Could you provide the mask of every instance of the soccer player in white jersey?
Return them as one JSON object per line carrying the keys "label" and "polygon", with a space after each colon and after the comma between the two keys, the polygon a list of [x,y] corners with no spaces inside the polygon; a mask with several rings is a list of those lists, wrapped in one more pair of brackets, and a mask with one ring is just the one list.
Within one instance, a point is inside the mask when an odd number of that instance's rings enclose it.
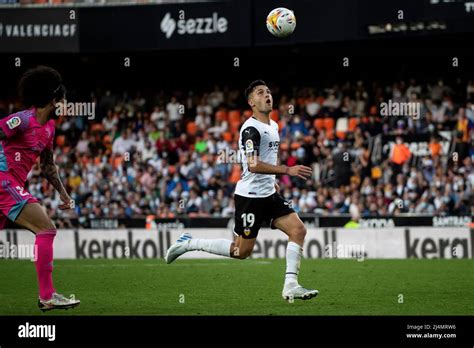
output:
{"label": "soccer player in white jersey", "polygon": [[285,279],[282,295],[284,299],[310,299],[317,295],[319,291],[303,288],[298,282],[298,276],[302,254],[302,248],[306,233],[306,229],[303,223],[291,206],[278,192],[278,186],[276,182],[276,175],[287,175],[299,177],[304,180],[311,176],[311,168],[300,165],[290,167],[283,165],[278,165],[278,153],[280,141],[277,123],[270,119],[273,103],[272,94],[264,81],[258,80],[251,83],[244,93],[253,112],[253,116],[246,120],[240,130],[239,149],[241,153],[243,170],[241,178],[236,187],[234,196],[235,204],[235,219],[234,232],[236,236],[234,241],[222,239],[196,239],[186,232],[168,249],[165,259],[168,264],[188,251],[203,251],[214,254],[240,259],[245,259],[252,253],[261,224],[265,221],[274,229],[278,229],[287,234],[289,239],[286,252],[286,270]]}

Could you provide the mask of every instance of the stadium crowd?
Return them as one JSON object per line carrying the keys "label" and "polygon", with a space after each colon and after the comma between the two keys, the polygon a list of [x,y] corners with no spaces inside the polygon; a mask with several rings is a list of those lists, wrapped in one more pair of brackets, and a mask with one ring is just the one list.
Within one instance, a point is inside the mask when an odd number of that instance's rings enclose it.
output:
{"label": "stadium crowd", "polygon": [[[280,124],[280,162],[287,165],[304,164],[313,167],[313,177],[309,181],[283,176],[278,178],[281,193],[298,212],[326,215],[351,214],[352,218],[410,213],[445,215],[471,215],[474,180],[474,82],[457,82],[457,86],[448,86],[441,80],[429,83],[419,83],[413,79],[390,84],[368,83],[360,81],[321,88],[301,88],[292,94],[286,94],[273,86],[274,108],[271,117]],[[75,212],[58,211],[59,198],[47,182],[42,180],[38,165],[31,173],[28,184],[29,191],[44,202],[54,218],[80,216],[84,218],[126,217],[172,217],[184,214],[191,216],[232,216],[234,209],[232,194],[235,184],[240,178],[241,169],[236,153],[239,127],[251,113],[245,105],[241,91],[217,86],[207,93],[176,92],[172,95],[161,92],[151,97],[106,92],[92,97],[96,110],[95,118],[61,116],[57,124],[55,153],[60,174],[76,204]],[[380,116],[380,102],[420,102],[420,116]],[[19,106],[3,104],[10,112]]]}

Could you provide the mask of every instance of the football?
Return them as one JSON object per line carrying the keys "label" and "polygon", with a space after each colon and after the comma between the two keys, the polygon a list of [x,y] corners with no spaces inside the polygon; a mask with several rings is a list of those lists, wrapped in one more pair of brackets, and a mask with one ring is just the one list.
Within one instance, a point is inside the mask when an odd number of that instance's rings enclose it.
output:
{"label": "football", "polygon": [[273,35],[277,37],[285,37],[290,35],[294,32],[296,25],[296,19],[294,13],[290,10],[286,8],[281,7],[272,10],[268,15],[266,21],[267,28],[269,32]]}

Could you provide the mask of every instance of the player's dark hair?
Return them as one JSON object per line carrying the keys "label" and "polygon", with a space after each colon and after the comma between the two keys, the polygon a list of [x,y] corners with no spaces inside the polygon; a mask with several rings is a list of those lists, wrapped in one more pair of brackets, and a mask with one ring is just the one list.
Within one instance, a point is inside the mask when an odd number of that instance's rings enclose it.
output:
{"label": "player's dark hair", "polygon": [[249,86],[245,89],[244,94],[246,99],[248,100],[250,95],[256,87],[262,85],[267,86],[265,82],[262,80],[256,80],[252,82],[251,82]]}
{"label": "player's dark hair", "polygon": [[22,75],[18,85],[18,89],[20,97],[26,107],[44,107],[54,99],[58,101],[65,98],[66,91],[65,87],[62,83],[62,78],[59,72],[51,67],[43,66],[39,66],[28,70]]}

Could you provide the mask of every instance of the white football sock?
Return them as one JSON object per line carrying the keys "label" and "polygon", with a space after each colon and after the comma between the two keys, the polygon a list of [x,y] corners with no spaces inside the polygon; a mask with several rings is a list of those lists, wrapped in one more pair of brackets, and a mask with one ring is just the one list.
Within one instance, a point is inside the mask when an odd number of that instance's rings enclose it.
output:
{"label": "white football sock", "polygon": [[302,247],[297,244],[293,242],[288,242],[286,253],[286,264],[285,287],[293,287],[299,285],[297,279],[299,271],[302,254]]}
{"label": "white football sock", "polygon": [[219,255],[230,257],[230,247],[233,241],[224,239],[194,239],[189,240],[187,248],[188,251],[203,251],[214,254]]}

